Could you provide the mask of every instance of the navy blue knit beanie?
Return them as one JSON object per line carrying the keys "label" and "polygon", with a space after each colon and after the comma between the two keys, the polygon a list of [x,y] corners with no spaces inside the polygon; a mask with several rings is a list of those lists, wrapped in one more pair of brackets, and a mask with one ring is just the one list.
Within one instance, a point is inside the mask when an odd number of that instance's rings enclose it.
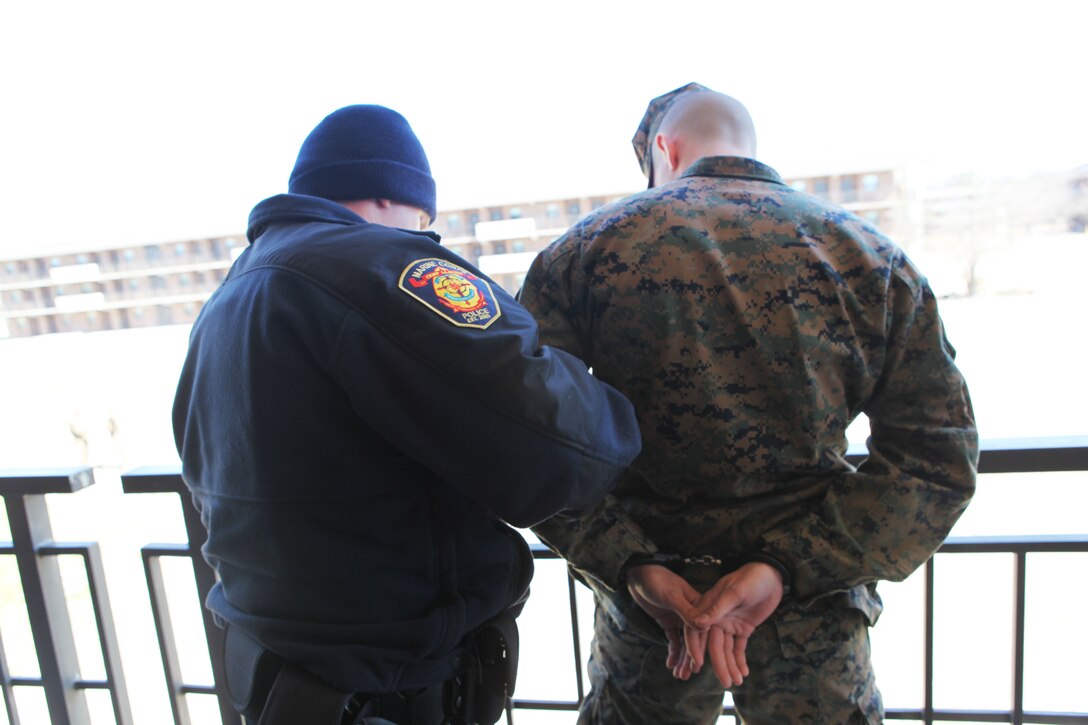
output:
{"label": "navy blue knit beanie", "polygon": [[428,213],[433,223],[436,213],[436,192],[428,161],[423,148],[406,120],[395,111],[378,105],[354,105],[339,109],[330,114],[311,132],[302,145],[289,181],[288,191],[338,201],[369,199],[387,199],[416,207]]}

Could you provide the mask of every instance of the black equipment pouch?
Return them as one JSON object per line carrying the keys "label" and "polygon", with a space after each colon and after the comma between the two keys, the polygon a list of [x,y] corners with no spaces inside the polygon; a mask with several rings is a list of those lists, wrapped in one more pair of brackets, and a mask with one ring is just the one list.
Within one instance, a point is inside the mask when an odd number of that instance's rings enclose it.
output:
{"label": "black equipment pouch", "polygon": [[224,654],[226,689],[232,704],[249,722],[259,725],[295,725],[302,722],[339,725],[351,695],[336,691],[317,677],[266,648],[238,627],[227,626],[224,638]]}
{"label": "black equipment pouch", "polygon": [[353,696],[349,693],[338,692],[322,680],[294,663],[287,663],[280,671],[268,696],[266,706],[257,725],[297,725],[301,723],[340,725],[343,721],[347,705]]}
{"label": "black equipment pouch", "polygon": [[482,625],[470,635],[463,670],[447,687],[445,711],[453,723],[463,722],[478,725],[491,725],[498,721],[515,689],[518,660],[519,636],[516,621],[511,613],[504,612]]}
{"label": "black equipment pouch", "polygon": [[227,626],[223,640],[226,689],[232,705],[251,722],[257,722],[273,684],[284,664],[283,658],[266,648],[238,627]]}

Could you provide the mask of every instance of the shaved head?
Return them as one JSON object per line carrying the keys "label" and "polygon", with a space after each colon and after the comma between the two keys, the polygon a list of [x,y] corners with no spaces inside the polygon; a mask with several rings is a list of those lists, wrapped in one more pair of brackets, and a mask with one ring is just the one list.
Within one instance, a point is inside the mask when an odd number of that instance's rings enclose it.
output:
{"label": "shaved head", "polygon": [[732,97],[712,91],[704,91],[684,95],[677,99],[666,114],[658,131],[670,135],[678,135],[693,140],[725,144],[748,151],[747,156],[755,155],[755,129],[751,116],[743,105]]}
{"label": "shaved head", "polygon": [[670,107],[662,120],[652,144],[654,184],[664,183],[678,177],[689,166],[703,156],[738,156],[754,158],[756,150],[756,135],[753,121],[746,108],[735,98],[710,90],[682,94]]}

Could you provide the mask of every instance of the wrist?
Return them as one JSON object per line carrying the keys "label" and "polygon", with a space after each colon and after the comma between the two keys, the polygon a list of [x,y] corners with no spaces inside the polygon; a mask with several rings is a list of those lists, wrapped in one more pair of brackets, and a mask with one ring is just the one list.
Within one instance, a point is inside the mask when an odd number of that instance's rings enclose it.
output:
{"label": "wrist", "polygon": [[745,555],[742,560],[744,564],[753,563],[762,563],[772,568],[780,576],[783,589],[783,598],[789,594],[792,587],[792,577],[788,569],[783,562],[774,557],[764,553],[758,552]]}
{"label": "wrist", "polygon": [[676,573],[683,565],[683,557],[676,555],[658,553],[641,553],[632,555],[622,566],[619,573],[619,582],[621,586],[627,584],[631,571],[637,568],[649,565],[655,565],[662,566]]}

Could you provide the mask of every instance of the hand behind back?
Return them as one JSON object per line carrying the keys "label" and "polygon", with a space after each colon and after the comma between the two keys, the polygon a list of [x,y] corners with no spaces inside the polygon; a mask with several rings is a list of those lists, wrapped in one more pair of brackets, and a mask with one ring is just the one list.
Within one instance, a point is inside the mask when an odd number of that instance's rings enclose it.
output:
{"label": "hand behind back", "polygon": [[709,590],[701,595],[682,578],[665,567],[649,565],[632,568],[628,575],[628,589],[637,604],[663,628],[668,642],[667,666],[676,678],[685,680],[702,669],[708,653],[719,682],[726,688],[741,684],[749,672],[745,654],[747,642],[754,630],[774,612],[783,597],[783,583],[780,574],[772,567],[761,562],[753,562],[725,575]]}

